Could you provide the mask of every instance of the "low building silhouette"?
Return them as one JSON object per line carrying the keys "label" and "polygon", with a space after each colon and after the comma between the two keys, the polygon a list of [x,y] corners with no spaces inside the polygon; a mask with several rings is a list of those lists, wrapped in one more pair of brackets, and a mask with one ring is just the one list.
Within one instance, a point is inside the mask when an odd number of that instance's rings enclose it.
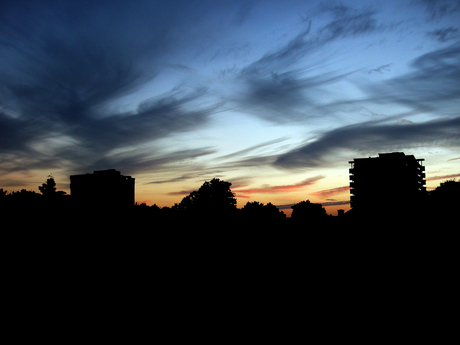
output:
{"label": "low building silhouette", "polygon": [[120,172],[112,169],[79,175],[70,175],[70,187],[72,200],[76,206],[87,207],[120,208],[126,208],[134,205],[135,195],[135,179],[130,176],[123,176]]}
{"label": "low building silhouette", "polygon": [[426,194],[424,166],[422,166],[423,159],[417,159],[412,155],[406,155],[402,152],[394,152],[392,153],[380,153],[378,157],[360,158],[350,161],[351,167],[349,171],[350,175],[350,191],[351,195],[350,202],[352,209],[369,211],[374,208],[373,213],[382,213],[389,210],[403,210],[407,208],[414,208],[418,205]]}

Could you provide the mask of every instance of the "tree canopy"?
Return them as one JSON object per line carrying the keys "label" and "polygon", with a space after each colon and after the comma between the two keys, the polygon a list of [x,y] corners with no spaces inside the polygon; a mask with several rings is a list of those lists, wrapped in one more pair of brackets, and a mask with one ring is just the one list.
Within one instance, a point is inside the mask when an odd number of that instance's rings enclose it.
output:
{"label": "tree canopy", "polygon": [[51,197],[64,195],[67,194],[63,191],[57,191],[56,187],[56,183],[53,177],[50,175],[46,182],[47,183],[44,183],[40,186],[38,188],[44,197]]}
{"label": "tree canopy", "polygon": [[295,220],[319,220],[327,216],[325,208],[320,204],[312,203],[308,200],[302,201],[296,204],[291,207],[293,211],[291,217]]}
{"label": "tree canopy", "polygon": [[234,193],[231,192],[231,183],[215,178],[210,181],[206,181],[198,190],[191,193],[188,196],[184,197],[179,205],[179,209],[182,210],[198,212],[217,212],[221,213],[236,210],[236,199]]}
{"label": "tree canopy", "polygon": [[44,182],[41,186],[38,187],[41,193],[45,196],[50,196],[55,194],[56,192],[56,184],[54,178],[51,176],[48,178],[45,184]]}

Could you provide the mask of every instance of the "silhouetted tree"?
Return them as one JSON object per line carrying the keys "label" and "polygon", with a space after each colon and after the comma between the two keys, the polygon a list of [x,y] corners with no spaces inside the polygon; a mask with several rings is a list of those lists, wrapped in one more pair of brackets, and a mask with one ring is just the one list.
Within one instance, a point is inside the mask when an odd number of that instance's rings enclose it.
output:
{"label": "silhouetted tree", "polygon": [[31,210],[35,210],[40,207],[43,196],[33,191],[28,191],[23,189],[20,191],[14,192],[14,191],[4,196],[4,205],[18,215],[22,212],[30,212]]}
{"label": "silhouetted tree", "polygon": [[291,207],[293,211],[291,215],[291,218],[296,221],[315,222],[315,223],[327,220],[327,215],[326,211],[321,204],[312,203],[308,200],[302,201],[296,204]]}
{"label": "silhouetted tree", "polygon": [[429,197],[429,201],[431,212],[436,214],[432,216],[443,217],[452,218],[457,215],[458,211],[460,208],[460,181],[452,180],[447,180],[443,182],[434,190],[430,192]]}
{"label": "silhouetted tree", "polygon": [[56,183],[54,179],[51,175],[49,175],[47,181],[40,186],[38,187],[43,196],[48,197],[53,197],[62,196],[66,194],[66,192],[62,191],[57,191],[56,188]]}
{"label": "silhouetted tree", "polygon": [[248,201],[244,206],[242,209],[244,212],[245,213],[249,215],[253,215],[257,216],[261,215],[264,204],[257,201],[250,202]]}
{"label": "silhouetted tree", "polygon": [[241,210],[242,215],[245,221],[254,223],[251,225],[261,224],[265,226],[271,223],[278,223],[286,218],[285,214],[281,211],[275,206],[271,202],[265,205],[256,201],[252,202],[247,202],[245,206]]}
{"label": "silhouetted tree", "polygon": [[44,182],[41,186],[38,187],[41,193],[45,196],[53,196],[56,192],[56,184],[54,178],[51,176],[50,175],[45,184]]}
{"label": "silhouetted tree", "polygon": [[178,207],[179,211],[184,211],[190,214],[201,215],[204,213],[208,213],[210,215],[215,215],[232,212],[232,211],[236,210],[236,200],[230,188],[232,183],[215,178],[208,182],[207,180],[198,190],[191,193],[188,196],[184,197]]}
{"label": "silhouetted tree", "polygon": [[274,205],[270,202],[264,206],[264,215],[271,219],[276,220],[282,220],[286,219],[286,216],[284,212],[280,210]]}
{"label": "silhouetted tree", "polygon": [[430,192],[430,196],[434,198],[435,199],[444,200],[445,202],[458,200],[458,199],[460,195],[460,181],[456,181],[455,179],[451,180],[447,180],[441,183],[439,187],[438,187],[434,190]]}

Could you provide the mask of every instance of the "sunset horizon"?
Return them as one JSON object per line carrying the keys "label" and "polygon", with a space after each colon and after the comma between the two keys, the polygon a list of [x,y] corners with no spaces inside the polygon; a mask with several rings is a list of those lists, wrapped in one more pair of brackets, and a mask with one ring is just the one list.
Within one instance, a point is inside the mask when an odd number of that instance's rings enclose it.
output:
{"label": "sunset horizon", "polygon": [[377,156],[381,153],[401,152],[424,160],[427,190],[432,190],[445,180],[460,178],[460,4],[457,0],[357,1],[181,1],[102,1],[83,2],[74,1],[3,1],[0,7],[0,186],[9,192],[25,189],[36,191],[51,173],[59,189],[70,195],[70,176],[112,168],[136,179],[135,202],[169,208],[213,178],[231,182],[240,209],[248,202],[272,203],[288,214],[290,206],[306,200],[323,205],[329,214],[337,215],[337,209],[350,210],[349,162],[354,159]]}
{"label": "sunset horizon", "polygon": [[[351,209],[350,204],[350,185],[346,186],[313,192],[310,192],[307,199],[300,199],[290,204],[281,205],[272,203],[268,198],[263,195],[283,194],[295,192],[302,193],[306,191],[319,180],[323,178],[322,176],[317,176],[307,180],[303,181],[297,184],[278,186],[266,186],[262,188],[252,189],[248,189],[246,185],[233,185],[231,181],[225,181],[231,184],[230,188],[237,202],[237,208],[242,209],[246,203],[258,202],[262,204],[272,204],[289,217],[292,215],[292,206],[300,202],[308,200],[313,203],[321,204],[326,211],[328,215],[337,216],[339,209],[346,213]],[[153,206],[170,208],[179,204],[185,197],[199,190],[199,185],[195,189],[186,191],[172,192],[168,194],[178,197],[174,203],[163,205],[155,201],[155,198],[144,200],[138,200],[136,191],[134,194],[135,198],[134,205],[142,205]],[[460,174],[426,177],[427,191],[433,190],[438,187],[443,182],[455,180],[460,177]],[[70,183],[68,184],[57,181],[57,190],[61,190],[71,197]],[[113,171],[123,175],[122,172],[114,168],[107,169],[84,173],[79,176],[85,176]],[[25,190],[39,193],[39,184],[35,188],[27,189],[25,188],[8,190],[3,188],[5,193],[19,192],[21,190]],[[330,197],[338,195],[348,195],[348,199],[339,201],[335,200],[322,202],[317,200],[331,200]],[[51,174],[46,177],[54,180],[54,176]],[[135,180],[135,176],[126,176]],[[262,195],[262,197],[253,197],[253,195]],[[100,206],[104,206],[104,202],[100,201]],[[388,203],[388,209],[391,209],[392,205]],[[65,185],[69,188],[60,188]],[[364,159],[368,157],[362,157],[358,159]],[[394,153],[384,153],[387,154],[396,154]]]}

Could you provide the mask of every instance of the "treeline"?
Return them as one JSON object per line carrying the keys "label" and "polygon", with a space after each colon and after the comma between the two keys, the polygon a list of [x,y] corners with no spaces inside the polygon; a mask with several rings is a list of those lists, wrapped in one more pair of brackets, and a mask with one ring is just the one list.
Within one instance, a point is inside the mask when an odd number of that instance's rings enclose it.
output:
{"label": "treeline", "polygon": [[460,199],[460,181],[450,180],[444,182],[434,190],[428,193],[413,206],[402,209],[393,209],[391,204],[386,207],[362,210],[352,210],[337,218],[326,214],[326,210],[319,204],[312,203],[308,200],[302,201],[292,206],[292,213],[290,219],[272,203],[265,204],[255,201],[246,203],[243,208],[237,209],[235,196],[231,189],[231,183],[217,179],[206,182],[197,190],[193,192],[171,207],[146,206],[146,204],[136,205],[130,208],[120,208],[115,205],[88,206],[84,204],[76,204],[66,192],[56,190],[56,184],[53,177],[49,177],[46,182],[39,186],[40,193],[24,190],[9,193],[5,189],[0,189],[0,210],[3,218],[12,219],[17,224],[37,225],[67,227],[74,225],[90,228],[125,227],[146,226],[162,230],[173,227],[190,228],[190,230],[204,228],[250,228],[255,229],[278,228],[306,229],[341,228],[348,226],[359,226],[363,228],[373,228],[386,224],[399,224],[407,227],[432,225],[444,221],[455,221]]}

